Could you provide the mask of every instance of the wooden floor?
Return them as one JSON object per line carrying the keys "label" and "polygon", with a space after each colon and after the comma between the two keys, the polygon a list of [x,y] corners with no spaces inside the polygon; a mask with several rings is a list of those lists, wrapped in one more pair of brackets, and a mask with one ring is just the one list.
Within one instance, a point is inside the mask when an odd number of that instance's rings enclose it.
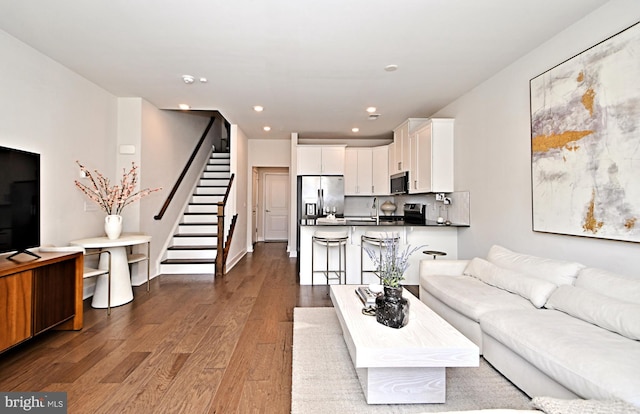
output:
{"label": "wooden floor", "polygon": [[261,243],[222,279],[181,276],[161,276],[153,280],[150,294],[144,287],[135,288],[133,303],[114,308],[109,318],[105,310],[93,309],[85,304],[85,328],[79,332],[53,331],[36,338],[0,355],[0,391],[67,391],[69,413],[290,413],[292,337],[292,315],[294,306],[332,306],[325,286],[299,287],[296,280],[296,260],[288,258],[285,243]]}

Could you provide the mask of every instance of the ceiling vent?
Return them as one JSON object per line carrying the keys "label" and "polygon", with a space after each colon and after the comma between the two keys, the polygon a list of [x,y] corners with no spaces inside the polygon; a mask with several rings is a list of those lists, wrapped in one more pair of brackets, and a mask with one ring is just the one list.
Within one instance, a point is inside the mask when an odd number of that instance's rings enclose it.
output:
{"label": "ceiling vent", "polygon": [[368,116],[368,120],[377,120],[379,118],[380,114],[369,114]]}

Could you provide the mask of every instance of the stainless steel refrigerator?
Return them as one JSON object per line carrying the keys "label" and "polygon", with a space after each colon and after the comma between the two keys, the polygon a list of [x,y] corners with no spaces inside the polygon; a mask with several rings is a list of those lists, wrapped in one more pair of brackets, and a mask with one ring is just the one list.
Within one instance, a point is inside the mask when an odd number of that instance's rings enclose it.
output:
{"label": "stainless steel refrigerator", "polygon": [[344,180],[343,176],[298,176],[298,218],[303,219],[327,216],[327,214],[335,214],[336,217],[344,217]]}
{"label": "stainless steel refrigerator", "polygon": [[297,217],[298,221],[296,250],[299,258],[300,252],[300,223],[311,224],[315,218],[326,216],[327,213],[331,213],[338,217],[344,217],[344,181],[343,176],[297,176]]}

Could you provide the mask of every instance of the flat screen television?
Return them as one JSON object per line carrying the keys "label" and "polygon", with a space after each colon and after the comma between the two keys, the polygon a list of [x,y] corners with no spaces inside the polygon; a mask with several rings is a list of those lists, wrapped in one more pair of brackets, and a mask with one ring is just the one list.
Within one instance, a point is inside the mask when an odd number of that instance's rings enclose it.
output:
{"label": "flat screen television", "polygon": [[21,253],[26,253],[36,257],[40,257],[26,249],[40,246],[40,155],[35,153],[3,147],[0,146],[0,253],[15,252],[9,258]]}

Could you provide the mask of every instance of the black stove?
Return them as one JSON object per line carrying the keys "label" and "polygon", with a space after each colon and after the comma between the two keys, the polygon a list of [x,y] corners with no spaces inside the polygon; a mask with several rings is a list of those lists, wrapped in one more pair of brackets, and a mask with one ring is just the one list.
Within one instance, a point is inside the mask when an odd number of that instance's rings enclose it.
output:
{"label": "black stove", "polygon": [[425,224],[425,206],[420,203],[405,203],[404,206],[404,220],[405,224]]}

